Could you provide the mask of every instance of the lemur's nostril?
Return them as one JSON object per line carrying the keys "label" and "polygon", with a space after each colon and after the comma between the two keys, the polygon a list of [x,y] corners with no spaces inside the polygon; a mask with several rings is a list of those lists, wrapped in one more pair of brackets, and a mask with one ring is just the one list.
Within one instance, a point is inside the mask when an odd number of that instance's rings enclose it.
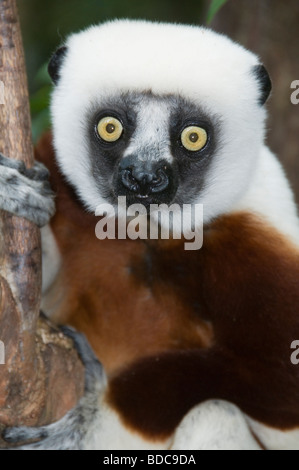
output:
{"label": "lemur's nostril", "polygon": [[121,180],[124,186],[131,191],[135,192],[139,192],[138,191],[139,186],[137,180],[133,177],[132,170],[133,169],[129,168],[121,171]]}
{"label": "lemur's nostril", "polygon": [[165,167],[161,168],[159,168],[156,173],[156,175],[152,182],[152,192],[160,192],[164,190],[168,187],[169,183],[169,178],[165,170],[164,169]]}

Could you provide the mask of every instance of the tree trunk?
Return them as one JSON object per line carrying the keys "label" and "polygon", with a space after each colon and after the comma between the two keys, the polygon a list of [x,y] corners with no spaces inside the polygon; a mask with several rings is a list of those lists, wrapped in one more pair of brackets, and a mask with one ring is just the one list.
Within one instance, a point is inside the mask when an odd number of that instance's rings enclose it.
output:
{"label": "tree trunk", "polygon": [[[0,341],[5,350],[5,364],[0,365],[0,426],[24,425],[40,425],[57,420],[76,404],[78,399],[83,394],[84,378],[83,366],[79,360],[71,340],[67,338],[47,321],[39,318],[41,283],[41,259],[40,236],[39,229],[27,220],[2,212],[0,216],[0,286],[1,290],[0,309]],[[31,140],[31,129],[23,50],[15,0],[0,0],[0,80],[4,85],[4,104],[0,105],[0,151],[8,157],[24,161],[27,166],[33,165],[33,150]]]}
{"label": "tree trunk", "polygon": [[268,70],[273,83],[273,92],[269,102],[268,140],[271,148],[278,156],[286,169],[287,173],[299,203],[299,151],[298,147],[299,111],[299,105],[292,104],[290,100],[291,92],[291,82],[299,79],[299,59],[298,50],[299,28],[299,0],[289,0],[285,2],[278,0],[229,0],[216,16],[212,23],[213,29],[226,34],[258,54]]}

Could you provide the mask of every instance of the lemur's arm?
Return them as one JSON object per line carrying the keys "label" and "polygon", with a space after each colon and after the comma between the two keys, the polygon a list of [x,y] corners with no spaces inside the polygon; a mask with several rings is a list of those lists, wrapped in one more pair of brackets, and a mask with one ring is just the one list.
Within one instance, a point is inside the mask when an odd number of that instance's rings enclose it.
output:
{"label": "lemur's arm", "polygon": [[23,162],[7,158],[0,153],[0,208],[13,214],[30,220],[40,227],[47,224],[55,211],[54,193],[51,190],[48,178],[49,172],[43,164],[36,162],[32,168],[27,169]]}
{"label": "lemur's arm", "polygon": [[49,181],[49,171],[42,163],[35,161],[34,166],[28,170],[23,162],[8,158],[0,153],[0,209],[7,211],[17,216],[23,217],[31,221],[41,228],[42,242],[43,266],[43,293],[51,285],[59,269],[60,259],[59,253],[53,235],[49,226],[47,225],[55,211],[55,206],[54,193],[51,189]]}

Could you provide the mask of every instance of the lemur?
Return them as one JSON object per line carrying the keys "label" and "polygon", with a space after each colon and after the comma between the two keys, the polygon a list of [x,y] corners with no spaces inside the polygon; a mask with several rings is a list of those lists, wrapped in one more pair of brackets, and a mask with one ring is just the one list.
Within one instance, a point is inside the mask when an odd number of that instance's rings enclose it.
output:
{"label": "lemur", "polygon": [[[202,27],[124,20],[116,20],[71,35],[51,58],[49,72],[55,85],[51,102],[53,135],[46,135],[38,146],[36,156],[39,161],[30,171],[20,163],[1,157],[1,208],[30,219],[42,227],[44,287],[43,310],[58,323],[69,325],[85,334],[95,353],[95,357],[82,335],[70,330],[86,366],[86,393],[77,406],[60,421],[41,428],[14,428],[5,430],[4,439],[23,448],[66,449],[279,449],[299,447],[299,370],[290,361],[292,341],[299,337],[299,223],[293,195],[281,165],[265,144],[266,101],[271,91],[271,79],[257,56],[224,36]],[[203,204],[203,247],[199,250],[184,250],[184,241],[170,236],[168,240],[99,239],[95,236],[96,208],[103,203],[115,209],[119,197],[125,197],[128,205],[143,204],[146,209],[163,204],[178,206]],[[48,167],[55,196],[56,214],[48,185],[43,164]]]}

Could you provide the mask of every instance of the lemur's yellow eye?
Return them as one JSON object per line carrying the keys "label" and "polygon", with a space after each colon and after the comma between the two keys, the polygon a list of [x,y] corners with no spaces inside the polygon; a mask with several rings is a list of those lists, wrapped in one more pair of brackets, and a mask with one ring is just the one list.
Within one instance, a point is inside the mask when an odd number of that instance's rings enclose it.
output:
{"label": "lemur's yellow eye", "polygon": [[105,117],[100,120],[98,124],[97,129],[99,135],[104,141],[109,142],[114,142],[118,140],[121,136],[123,131],[123,127],[120,121],[117,119],[113,117]]}
{"label": "lemur's yellow eye", "polygon": [[207,132],[203,128],[195,126],[190,126],[186,128],[182,131],[181,137],[181,141],[183,145],[187,150],[192,151],[198,151],[202,149],[205,145],[207,143],[208,135],[207,137]]}

